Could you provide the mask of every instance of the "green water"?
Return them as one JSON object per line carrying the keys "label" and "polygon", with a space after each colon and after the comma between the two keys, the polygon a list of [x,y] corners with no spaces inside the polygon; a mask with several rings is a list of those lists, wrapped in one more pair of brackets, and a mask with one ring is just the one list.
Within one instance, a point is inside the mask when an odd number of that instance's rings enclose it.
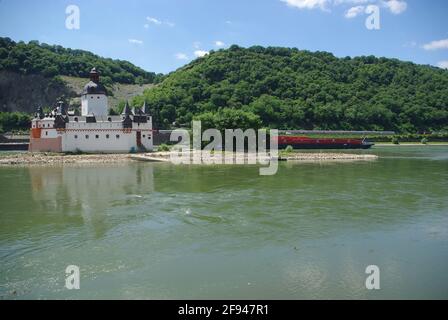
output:
{"label": "green water", "polygon": [[[366,151],[380,155],[379,161],[343,163],[281,163],[276,176],[259,176],[257,166],[181,166],[140,163],[125,165],[87,167],[64,167],[0,168],[0,299],[73,299],[86,298],[209,299],[222,298],[279,299],[318,298],[331,299],[448,298],[448,146],[418,146],[414,147],[385,147]],[[65,289],[65,268],[72,264],[81,267],[81,290]],[[380,290],[366,290],[365,285],[365,267],[376,264],[380,269]]]}

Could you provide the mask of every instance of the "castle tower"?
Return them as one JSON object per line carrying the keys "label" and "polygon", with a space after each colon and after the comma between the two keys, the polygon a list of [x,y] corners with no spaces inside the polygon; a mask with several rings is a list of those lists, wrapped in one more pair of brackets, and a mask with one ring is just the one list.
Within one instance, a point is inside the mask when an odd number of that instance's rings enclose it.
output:
{"label": "castle tower", "polygon": [[82,93],[81,100],[81,109],[82,116],[94,115],[95,116],[108,116],[108,103],[106,91],[104,87],[100,84],[100,80],[99,73],[94,67],[90,72],[90,82],[86,84]]}

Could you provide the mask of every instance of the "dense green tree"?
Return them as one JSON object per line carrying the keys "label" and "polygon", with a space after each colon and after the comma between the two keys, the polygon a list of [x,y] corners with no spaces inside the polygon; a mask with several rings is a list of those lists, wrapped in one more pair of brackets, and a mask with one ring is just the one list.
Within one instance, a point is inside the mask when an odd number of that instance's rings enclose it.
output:
{"label": "dense green tree", "polygon": [[29,129],[31,126],[31,115],[26,113],[16,112],[11,113],[9,112],[0,112],[0,133],[20,130],[20,131]]}
{"label": "dense green tree", "polygon": [[88,77],[89,72],[92,67],[97,67],[108,82],[114,81],[114,82],[134,84],[157,83],[164,77],[161,75],[146,71],[126,61],[103,58],[87,51],[70,49],[55,45],[41,44],[37,41],[31,41],[27,44],[23,42],[15,42],[8,38],[0,38],[0,69],[18,72],[24,74],[43,74],[44,76],[51,77],[58,75],[63,75],[81,77]]}
{"label": "dense green tree", "polygon": [[[234,45],[228,49],[215,52],[196,60],[168,75],[161,84],[150,90],[146,90],[142,99],[155,110],[159,110],[161,118],[160,126],[169,126],[173,123],[188,123],[194,117],[214,126],[247,124],[231,118],[241,116],[234,113],[239,110],[257,116],[262,126],[281,129],[395,130],[401,132],[416,132],[448,130],[448,71],[435,67],[419,65],[394,59],[380,58],[372,56],[338,58],[327,52],[312,52],[295,49],[257,46],[245,49]],[[230,117],[229,122],[222,119],[223,115]]]}

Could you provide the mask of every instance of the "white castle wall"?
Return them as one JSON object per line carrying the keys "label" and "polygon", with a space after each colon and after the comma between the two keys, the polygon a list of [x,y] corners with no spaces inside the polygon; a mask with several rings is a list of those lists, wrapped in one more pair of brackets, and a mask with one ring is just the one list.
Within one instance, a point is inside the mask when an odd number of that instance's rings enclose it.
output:
{"label": "white castle wall", "polygon": [[102,94],[86,94],[81,97],[81,112],[83,116],[85,116],[89,114],[93,114],[96,116],[100,116],[109,114],[107,109],[108,103],[107,96]]}
{"label": "white castle wall", "polygon": [[[121,131],[100,132],[96,131],[84,131],[80,132],[74,131],[67,131],[63,134],[62,147],[63,152],[73,152],[77,151],[90,152],[129,152],[133,147],[136,151],[136,132],[125,133]],[[108,134],[109,138],[106,138]]]}
{"label": "white castle wall", "polygon": [[133,130],[123,130],[122,121],[102,121],[97,123],[74,122],[67,123],[66,129],[62,135],[62,150],[65,152],[73,152],[77,151],[90,152],[130,152],[132,149],[138,151],[137,142],[137,131],[141,131],[141,141],[143,146],[148,150],[153,150],[152,128],[151,121],[147,123],[141,124],[133,123]]}

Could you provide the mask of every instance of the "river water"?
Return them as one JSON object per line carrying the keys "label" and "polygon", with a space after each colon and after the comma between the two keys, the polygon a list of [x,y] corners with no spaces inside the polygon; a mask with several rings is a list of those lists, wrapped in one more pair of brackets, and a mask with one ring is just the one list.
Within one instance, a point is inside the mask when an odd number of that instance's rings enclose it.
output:
{"label": "river water", "polygon": [[[278,173],[273,176],[259,176],[257,166],[179,166],[163,163],[140,163],[120,165],[0,168],[0,299],[138,299],[315,299],[381,299],[448,298],[448,147],[444,146],[377,147],[368,152],[380,155],[378,161],[362,162],[280,163]],[[65,287],[67,265],[77,265],[80,269],[80,290],[70,290]],[[380,290],[367,290],[365,284],[368,265],[377,265],[380,271]]]}

